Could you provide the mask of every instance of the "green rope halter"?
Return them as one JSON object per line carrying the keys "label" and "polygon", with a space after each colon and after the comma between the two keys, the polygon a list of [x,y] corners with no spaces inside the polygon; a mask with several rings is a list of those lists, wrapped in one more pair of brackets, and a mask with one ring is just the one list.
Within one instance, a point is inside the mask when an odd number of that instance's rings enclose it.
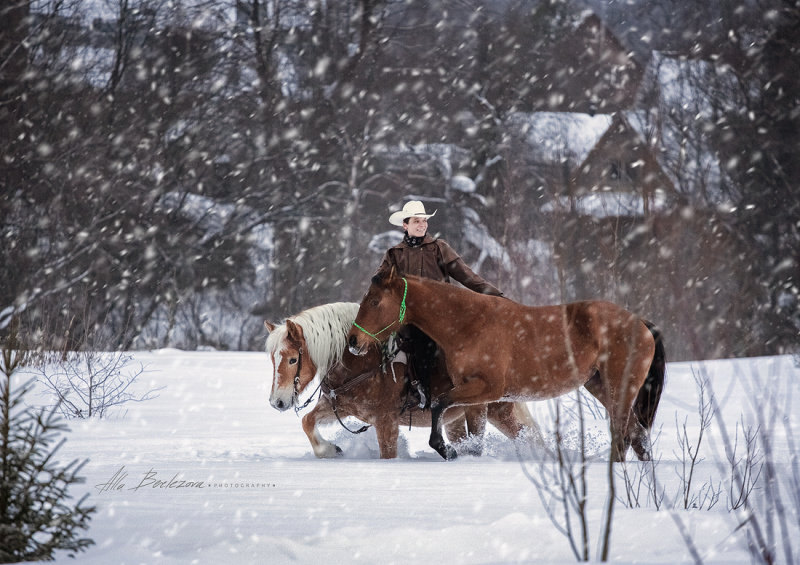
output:
{"label": "green rope halter", "polygon": [[360,330],[380,343],[379,335],[397,323],[402,324],[406,313],[406,299],[408,287],[407,278],[401,277],[405,284],[403,296],[400,307],[398,320],[392,322],[387,326],[375,333],[371,333],[354,321],[352,325]]}

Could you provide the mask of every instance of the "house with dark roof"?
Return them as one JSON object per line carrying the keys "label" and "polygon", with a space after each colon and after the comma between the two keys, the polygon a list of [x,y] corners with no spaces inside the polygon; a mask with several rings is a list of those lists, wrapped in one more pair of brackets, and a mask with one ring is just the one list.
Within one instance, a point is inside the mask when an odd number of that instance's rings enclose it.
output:
{"label": "house with dark roof", "polygon": [[616,201],[619,215],[647,215],[664,207],[670,197],[676,196],[675,186],[662,167],[658,157],[659,151],[648,134],[633,127],[625,112],[619,112],[610,117],[610,124],[570,176],[570,196],[576,199],[589,199],[594,202],[603,197],[610,204]]}

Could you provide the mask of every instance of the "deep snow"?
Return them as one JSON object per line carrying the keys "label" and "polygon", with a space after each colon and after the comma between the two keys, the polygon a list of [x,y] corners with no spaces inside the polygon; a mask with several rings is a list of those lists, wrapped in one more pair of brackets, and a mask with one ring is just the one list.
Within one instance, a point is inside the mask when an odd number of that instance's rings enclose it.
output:
{"label": "deep snow", "polygon": [[[446,463],[428,447],[425,429],[402,430],[399,460],[379,460],[374,432],[353,437],[337,425],[324,429],[345,451],[338,460],[316,460],[294,413],[274,411],[268,404],[268,381],[272,373],[267,354],[161,351],[133,354],[147,369],[136,384],[142,390],[165,386],[156,400],[127,404],[103,420],[74,420],[59,459],[89,458],[83,472],[87,484],[72,488],[74,496],[90,491],[90,503],[98,506],[88,534],[97,544],[78,557],[79,563],[575,563],[569,543],[547,517],[537,488],[526,477],[513,443],[490,428],[483,457],[464,456]],[[771,434],[778,472],[786,479],[796,463],[786,441],[784,419],[796,435],[799,421],[791,399],[797,395],[799,370],[791,356],[771,358],[670,364],[657,423],[656,471],[666,496],[660,512],[644,501],[635,510],[616,503],[611,540],[611,561],[626,563],[668,563],[693,562],[672,515],[682,520],[705,563],[749,563],[743,529],[736,532],[737,514],[727,511],[727,470],[716,420],[704,438],[693,490],[718,482],[723,485],[720,501],[711,509],[677,509],[673,502],[680,493],[681,452],[676,433],[685,426],[694,441],[699,430],[698,393],[692,373],[708,373],[729,433],[733,436],[737,422],[754,423],[758,414],[779,414]],[[589,467],[589,527],[591,557],[596,560],[607,485],[607,426],[590,413],[586,432],[591,460]],[[554,430],[553,403],[529,404],[544,431]],[[526,468],[534,474],[545,455],[522,447]],[[793,535],[797,533],[797,508],[788,505]],[[778,406],[766,405],[768,390],[778,390]],[[627,465],[631,473],[644,468],[636,461]],[[28,399],[41,403],[47,400],[40,393]],[[66,554],[58,553],[58,562],[68,562]],[[624,489],[618,476],[617,493]]]}

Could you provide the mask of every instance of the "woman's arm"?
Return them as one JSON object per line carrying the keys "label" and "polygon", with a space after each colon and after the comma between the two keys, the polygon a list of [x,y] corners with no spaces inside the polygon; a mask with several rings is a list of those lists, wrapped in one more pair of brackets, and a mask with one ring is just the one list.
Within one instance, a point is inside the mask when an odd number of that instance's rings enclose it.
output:
{"label": "woman's arm", "polygon": [[500,290],[485,280],[469,268],[460,257],[447,265],[448,275],[459,282],[467,288],[476,292],[483,294],[497,296],[502,296],[503,294]]}
{"label": "woman's arm", "polygon": [[446,241],[440,239],[436,242],[439,246],[444,267],[446,270],[446,275],[456,280],[464,286],[478,293],[497,296],[504,295],[501,291],[474,272],[452,248]]}

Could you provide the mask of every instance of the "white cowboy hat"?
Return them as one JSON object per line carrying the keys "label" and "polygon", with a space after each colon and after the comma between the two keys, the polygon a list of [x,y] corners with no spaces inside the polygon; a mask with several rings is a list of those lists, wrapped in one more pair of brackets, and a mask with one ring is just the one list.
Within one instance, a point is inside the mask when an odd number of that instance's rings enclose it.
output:
{"label": "white cowboy hat", "polygon": [[436,210],[431,214],[426,213],[423,203],[417,200],[412,200],[405,204],[402,210],[395,212],[390,216],[389,221],[392,225],[398,226],[402,226],[404,219],[411,217],[416,217],[429,218],[435,215]]}

